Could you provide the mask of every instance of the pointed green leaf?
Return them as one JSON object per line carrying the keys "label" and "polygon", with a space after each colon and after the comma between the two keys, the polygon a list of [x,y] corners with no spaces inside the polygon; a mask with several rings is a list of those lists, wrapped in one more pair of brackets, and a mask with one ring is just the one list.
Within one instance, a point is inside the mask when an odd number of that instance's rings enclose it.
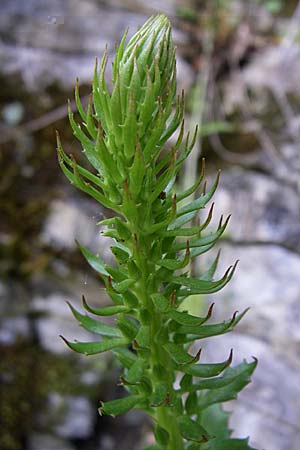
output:
{"label": "pointed green leaf", "polygon": [[161,445],[167,445],[169,441],[169,435],[168,431],[157,424],[156,425],[154,431],[155,438],[157,443]]}
{"label": "pointed green leaf", "polygon": [[145,348],[149,348],[150,346],[150,327],[146,325],[142,325],[139,330],[136,336],[136,340],[139,346]]}
{"label": "pointed green leaf", "polygon": [[216,257],[213,262],[209,268],[205,273],[201,275],[201,279],[203,280],[212,281],[217,268],[220,256],[221,250],[219,250]]}
{"label": "pointed green leaf", "polygon": [[[198,405],[201,410],[213,404],[218,403],[223,403],[232,400],[236,398],[238,393],[251,381],[250,377],[252,374],[256,366],[256,361],[248,366],[245,371],[240,372],[238,376],[232,378],[230,372],[228,372],[227,376],[230,377],[230,383],[223,387],[217,389],[211,390],[206,391],[199,399]],[[226,373],[224,377],[226,380]],[[227,370],[230,371],[230,369]]]}
{"label": "pointed green leaf", "polygon": [[130,161],[135,153],[136,148],[137,130],[137,120],[135,96],[131,89],[129,96],[129,103],[126,112],[126,117],[124,123],[122,127],[123,134],[124,156]]}
{"label": "pointed green leaf", "polygon": [[82,299],[83,306],[85,310],[95,315],[100,316],[112,316],[116,314],[121,313],[129,312],[130,310],[127,306],[119,305],[97,308],[93,308],[87,304],[84,295]]}
{"label": "pointed green leaf", "polygon": [[[191,315],[188,313],[184,311],[177,311],[173,309],[171,309],[167,312],[167,316],[179,324],[184,326],[188,326],[193,329],[196,327],[201,325],[207,321],[210,316],[208,317],[199,317]],[[178,327],[177,329],[176,327],[176,333],[177,331]]]}
{"label": "pointed green leaf", "polygon": [[221,289],[229,282],[233,275],[236,267],[236,263],[233,267],[230,267],[221,279],[216,281],[209,281],[193,278],[188,278],[183,276],[177,277],[171,277],[171,282],[183,286],[187,286],[189,290],[183,290],[180,292],[184,292],[185,295],[201,294],[205,294],[217,292]]}
{"label": "pointed green leaf", "polygon": [[203,446],[203,450],[255,450],[255,449],[249,446],[248,443],[248,438],[246,439],[229,439],[223,440],[216,439],[204,445]]}
{"label": "pointed green leaf", "polygon": [[113,286],[115,290],[119,293],[123,293],[137,281],[134,279],[125,279],[125,280],[118,283],[114,283]]}
{"label": "pointed green leaf", "polygon": [[181,393],[186,392],[190,392],[202,390],[210,390],[223,388],[229,385],[234,382],[237,378],[241,378],[246,379],[250,377],[256,368],[257,362],[255,359],[253,363],[248,363],[245,361],[238,365],[232,368],[230,367],[225,370],[223,375],[219,377],[207,379],[194,384],[190,383],[181,386]]}
{"label": "pointed green leaf", "polygon": [[79,322],[82,326],[82,327],[91,332],[102,335],[102,336],[111,337],[122,337],[121,333],[118,329],[114,327],[93,319],[86,315],[83,315],[76,310],[71,304],[67,302],[74,316]]}
{"label": "pointed green leaf", "polygon": [[[191,250],[193,248],[194,248],[208,245],[216,242],[221,236],[224,232],[228,223],[229,219],[230,218],[228,218],[222,227],[219,228],[216,232],[208,234],[207,236],[199,238],[200,239],[192,239],[189,241]],[[186,246],[184,242],[179,242],[181,243],[175,243],[171,249],[175,252],[185,249]]]}
{"label": "pointed green leaf", "polygon": [[232,431],[229,427],[229,420],[231,413],[223,410],[222,406],[219,404],[214,404],[207,408],[203,411],[201,411],[201,423],[211,436],[213,436],[219,439],[229,439]]}
{"label": "pointed green leaf", "polygon": [[181,434],[183,438],[189,440],[199,442],[199,443],[204,442],[209,438],[208,432],[201,425],[190,418],[190,417],[186,416],[182,416],[177,419],[178,421],[178,426]]}
{"label": "pointed green leaf", "polygon": [[123,314],[119,314],[118,318],[116,319],[116,323],[118,327],[121,331],[123,335],[132,341],[136,336],[138,332],[139,328],[136,322],[135,322],[127,317]]}
{"label": "pointed green leaf", "polygon": [[92,253],[86,248],[77,242],[77,244],[80,250],[90,266],[97,272],[105,276],[109,276],[109,274],[105,268],[105,264],[104,262],[99,256]]}
{"label": "pointed green leaf", "polygon": [[142,399],[143,401],[143,396],[139,395],[131,395],[131,396],[103,403],[102,404],[100,408],[98,410],[101,416],[103,414],[107,415],[116,416],[127,412],[134,408]]}
{"label": "pointed green leaf", "polygon": [[208,378],[216,376],[223,372],[231,363],[232,359],[232,350],[229,357],[229,358],[223,362],[214,364],[205,363],[197,364],[191,364],[182,366],[181,369],[183,372],[191,375],[197,377],[204,378]]}
{"label": "pointed green leaf", "polygon": [[136,146],[134,146],[135,150],[135,154],[132,166],[129,173],[129,190],[133,197],[137,198],[143,186],[143,181],[146,169],[143,155],[139,141]]}
{"label": "pointed green leaf", "polygon": [[129,383],[133,383],[140,382],[141,379],[145,370],[145,361],[140,359],[138,359],[130,368],[126,374],[125,378]]}
{"label": "pointed green leaf", "polygon": [[205,338],[218,335],[223,334],[232,330],[239,322],[247,312],[249,309],[248,307],[244,312],[238,315],[235,313],[231,319],[222,323],[209,325],[201,325],[197,327],[193,326],[181,326],[176,329],[176,333],[185,335],[185,337],[188,335],[193,335],[192,338],[187,337],[187,340],[185,342],[192,340]]}
{"label": "pointed green leaf", "polygon": [[87,116],[87,115],[83,107],[80,99],[79,90],[79,82],[78,78],[76,78],[75,93],[75,98],[76,106],[81,117],[84,122],[86,122]]}
{"label": "pointed green leaf", "polygon": [[136,354],[133,353],[133,352],[126,348],[119,347],[114,349],[111,351],[115,354],[122,366],[128,369],[136,362],[137,358]]}
{"label": "pointed green leaf", "polygon": [[168,301],[166,297],[162,294],[156,293],[158,294],[152,294],[152,296],[151,297],[155,306],[159,311],[163,312],[167,311],[170,307],[169,301]]}
{"label": "pointed green leaf", "polygon": [[124,338],[116,338],[106,339],[102,341],[96,342],[70,342],[61,336],[65,343],[73,350],[80,353],[87,355],[94,355],[100,353],[128,344],[128,340]]}
{"label": "pointed green leaf", "polygon": [[194,361],[194,357],[190,355],[184,350],[182,345],[178,345],[173,343],[169,343],[164,346],[164,347],[170,355],[173,360],[178,364],[188,364]]}
{"label": "pointed green leaf", "polygon": [[185,408],[186,412],[190,417],[199,412],[198,403],[198,397],[196,392],[191,392],[187,397],[185,404]]}
{"label": "pointed green leaf", "polygon": [[194,200],[190,203],[181,208],[177,213],[178,217],[185,214],[196,210],[198,211],[204,207],[207,204],[214,194],[217,188],[219,182],[220,172],[219,172],[217,177],[212,187],[208,193],[204,194],[201,195],[198,199]]}
{"label": "pointed green leaf", "polygon": [[168,397],[168,387],[167,383],[160,383],[155,386],[154,391],[150,398],[150,405],[155,407],[158,406],[162,406],[166,401]]}

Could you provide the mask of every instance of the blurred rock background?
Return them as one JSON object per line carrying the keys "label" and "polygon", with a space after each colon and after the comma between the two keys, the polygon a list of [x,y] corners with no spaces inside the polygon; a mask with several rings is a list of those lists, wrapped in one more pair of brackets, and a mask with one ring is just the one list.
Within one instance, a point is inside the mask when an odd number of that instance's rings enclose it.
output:
{"label": "blurred rock background", "polygon": [[[2,0],[0,7],[0,168],[0,275],[0,343],[1,351],[0,450],[140,450],[145,442],[151,442],[151,427],[139,411],[115,419],[97,416],[99,401],[121,396],[122,390],[118,385],[119,368],[109,354],[86,358],[71,353],[57,337],[60,333],[68,338],[89,339],[87,335],[72,319],[65,300],[79,306],[81,293],[96,305],[108,303],[101,284],[79,255],[74,239],[110,258],[109,242],[100,237],[96,222],[109,213],[70,186],[58,169],[55,150],[55,129],[59,129],[66,149],[80,159],[80,150],[71,133],[66,116],[66,98],[73,98],[74,78],[79,77],[84,100],[89,93],[95,55],[101,56],[106,44],[110,55],[128,25],[131,35],[152,13],[165,12],[172,21],[178,53],[179,90],[184,88],[188,97],[187,110],[190,124],[201,123],[203,137],[198,143],[194,158],[179,181],[183,185],[192,182],[201,155],[206,157],[209,176],[221,167],[223,172],[220,187],[215,197],[215,215],[233,213],[231,223],[221,245],[223,256],[220,271],[239,257],[240,266],[231,284],[223,291],[202,302],[216,302],[216,317],[230,316],[233,310],[251,306],[251,310],[235,333],[204,343],[203,359],[214,361],[224,358],[232,346],[235,351],[235,362],[256,355],[260,361],[252,383],[230,408],[234,409],[232,424],[238,437],[250,435],[252,444],[260,450],[298,450],[300,443],[300,170],[300,5],[295,1],[281,0],[180,0],[176,1],[104,0]],[[201,259],[194,270],[204,266]]]}

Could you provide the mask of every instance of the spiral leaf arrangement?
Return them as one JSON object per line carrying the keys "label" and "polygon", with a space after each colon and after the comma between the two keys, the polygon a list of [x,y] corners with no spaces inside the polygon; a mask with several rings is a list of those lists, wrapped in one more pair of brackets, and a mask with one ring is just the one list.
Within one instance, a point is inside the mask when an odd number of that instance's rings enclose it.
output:
{"label": "spiral leaf arrangement", "polygon": [[[77,81],[75,92],[77,108],[82,120],[81,125],[76,122],[69,107],[69,120],[75,136],[81,143],[83,151],[93,170],[86,169],[65,153],[57,135],[57,146],[60,167],[72,184],[115,213],[113,218],[102,220],[99,224],[105,227],[104,235],[114,239],[111,248],[116,264],[111,266],[82,246],[78,245],[88,263],[99,274],[112,301],[112,306],[92,308],[83,297],[83,306],[88,314],[83,314],[70,305],[71,311],[82,327],[101,336],[101,340],[89,342],[70,342],[64,339],[70,348],[86,355],[93,355],[111,350],[125,369],[120,379],[128,394],[124,397],[101,404],[99,413],[115,416],[135,408],[144,410],[153,418],[156,443],[146,450],[250,450],[247,439],[231,439],[227,416],[220,407],[220,403],[236,398],[239,391],[248,384],[256,365],[256,360],[231,368],[232,352],[224,362],[207,364],[199,362],[200,350],[193,353],[190,349],[192,342],[230,332],[246,313],[236,314],[222,323],[207,324],[212,315],[213,304],[204,317],[193,316],[179,306],[190,295],[214,293],[223,288],[232,278],[236,265],[230,267],[221,279],[214,279],[219,257],[219,253],[208,270],[196,279],[187,269],[191,260],[210,250],[223,234],[229,220],[221,219],[215,232],[203,233],[212,219],[213,205],[209,210],[205,219],[196,226],[188,225],[210,201],[218,185],[219,174],[209,190],[206,190],[204,163],[198,181],[184,192],[174,193],[174,184],[178,173],[193,147],[198,133],[184,135],[184,95],[176,96],[176,61],[169,20],[163,14],[148,20],[126,44],[126,32],[117,50],[113,64],[112,93],[104,79],[108,56],[105,52],[99,67],[96,60],[91,97],[86,111],[81,104]],[[115,316],[115,326],[108,325],[94,316]],[[171,151],[165,148],[166,141],[177,131],[177,139]],[[196,192],[200,193],[196,199],[189,201],[189,197]]]}

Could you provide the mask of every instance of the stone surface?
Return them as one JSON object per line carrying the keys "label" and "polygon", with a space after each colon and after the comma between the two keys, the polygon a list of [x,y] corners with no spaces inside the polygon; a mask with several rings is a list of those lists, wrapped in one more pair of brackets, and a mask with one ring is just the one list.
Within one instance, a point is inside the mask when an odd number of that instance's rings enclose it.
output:
{"label": "stone surface", "polygon": [[29,439],[28,449],[31,450],[74,450],[75,448],[69,443],[64,440],[49,434],[33,433]]}
{"label": "stone surface", "polygon": [[[223,290],[211,296],[216,302],[216,314],[220,311],[229,317],[231,312],[238,309],[240,311],[248,307],[252,308],[238,327],[245,332],[271,344],[272,351],[281,353],[293,363],[294,358],[299,358],[300,331],[300,286],[299,282],[300,274],[300,257],[289,251],[276,246],[254,246],[248,247],[223,245],[219,271],[219,275],[239,257],[240,261],[236,272],[232,280]],[[288,347],[289,352],[285,352]]]}
{"label": "stone surface", "polygon": [[296,443],[300,441],[299,418],[300,396],[299,376],[300,364],[300,302],[300,256],[278,246],[239,246],[221,245],[223,249],[220,263],[219,274],[223,272],[237,258],[241,259],[237,271],[230,283],[220,292],[207,297],[207,303],[215,302],[214,320],[219,321],[230,318],[233,312],[237,310],[242,311],[248,307],[251,309],[238,326],[235,332],[209,340],[199,342],[203,348],[202,361],[218,362],[227,358],[231,347],[234,349],[234,364],[245,358],[250,361],[252,355],[258,358],[259,364],[253,378],[253,383],[240,396],[240,401],[230,406],[233,411],[232,425],[241,437],[250,436],[254,447],[260,450],[282,450],[297,449]]}
{"label": "stone surface", "polygon": [[20,317],[11,318],[7,317],[3,322],[0,327],[0,344],[5,345],[11,345],[15,343],[19,339],[28,339],[30,335],[30,325],[28,319],[25,317],[20,316]]}
{"label": "stone surface", "polygon": [[275,181],[269,176],[257,173],[253,171],[244,171],[240,169],[234,169],[225,172],[222,175],[219,187],[213,199],[215,203],[214,218],[214,223],[217,223],[221,214],[225,216],[232,214],[229,225],[225,233],[229,238],[237,241],[274,243],[282,244],[294,250],[300,250],[300,226],[299,222],[300,210],[300,205],[299,198],[295,191],[289,187],[281,185]]}
{"label": "stone surface", "polygon": [[30,303],[30,297],[28,291],[20,283],[7,281],[6,284],[0,282],[0,343],[7,346],[12,345],[18,340],[28,340],[31,336],[31,328],[29,320],[27,316],[29,301]]}
{"label": "stone surface", "polygon": [[[55,428],[56,432],[60,437],[72,439],[81,439],[88,438],[92,434],[94,422],[94,409],[88,399],[83,396],[65,396],[62,398],[56,398],[55,402],[61,402],[64,409],[64,416],[61,422]],[[56,404],[55,406],[60,406]]]}
{"label": "stone surface", "polygon": [[[254,336],[233,332],[222,337],[217,337],[210,341],[206,341],[203,346],[203,361],[217,362],[227,358],[230,348],[234,348],[234,355],[233,365],[239,363],[244,359],[251,360],[251,355],[255,355],[259,362],[256,370],[252,378],[252,382],[239,396],[238,400],[226,405],[227,410],[233,411],[231,418],[230,425],[234,430],[233,437],[245,437],[250,436],[250,442],[257,450],[296,450],[300,440],[299,418],[300,398],[299,373],[300,363],[291,363],[287,357],[274,349],[272,344]],[[241,324],[238,329],[243,331]],[[249,316],[245,321],[250,320]]]}
{"label": "stone surface", "polygon": [[[28,91],[39,91],[56,82],[64,88],[72,88],[76,76],[84,83],[90,83],[92,78],[95,55],[101,56],[108,43],[108,54],[113,55],[115,42],[119,42],[125,30],[129,26],[129,36],[153,13],[160,11],[170,13],[174,6],[171,2],[166,2],[167,8],[159,2],[148,2],[146,10],[142,6],[142,2],[136,2],[136,7],[131,11],[124,9],[119,9],[115,6],[90,0],[83,2],[79,0],[56,0],[52,2],[43,4],[38,0],[32,0],[25,2],[18,0],[9,1],[5,0],[1,3],[0,29],[1,35],[5,37],[0,41],[1,72],[7,75],[20,74],[23,81]],[[192,81],[193,73],[192,68],[180,60],[178,65],[179,89],[188,88],[188,84]],[[112,66],[108,64],[108,79]]]}
{"label": "stone surface", "polygon": [[[66,302],[70,302],[75,308],[82,311],[80,301],[81,295],[80,291],[77,296],[71,290],[59,291],[54,291],[46,295],[38,295],[33,298],[31,306],[31,312],[36,314],[35,327],[41,347],[48,351],[59,354],[69,353],[70,349],[65,344],[59,336],[62,335],[69,340],[88,341],[98,337],[81,328],[77,321],[73,316]],[[92,300],[98,300],[99,306],[99,287],[91,298],[90,304],[94,304]],[[91,292],[94,290],[90,289],[85,292]],[[102,304],[105,304],[105,300],[102,300]],[[87,298],[90,298],[88,294]]]}
{"label": "stone surface", "polygon": [[103,212],[101,212],[101,208],[96,202],[92,202],[87,199],[80,201],[68,198],[63,200],[55,200],[50,204],[49,213],[44,225],[41,236],[43,242],[57,249],[63,249],[74,250],[76,247],[76,240],[78,240],[82,245],[93,248],[101,247],[103,252],[103,246],[107,252],[110,240],[102,238],[100,234],[101,229],[95,224],[99,221],[104,218]]}
{"label": "stone surface", "polygon": [[[267,47],[259,53],[242,73],[242,77],[247,85],[254,88],[261,87],[274,90],[275,92],[300,93],[299,87],[299,83],[297,75],[300,69],[300,44],[294,44],[286,48],[284,45],[271,47]],[[267,76],[272,72],[272,76]]]}

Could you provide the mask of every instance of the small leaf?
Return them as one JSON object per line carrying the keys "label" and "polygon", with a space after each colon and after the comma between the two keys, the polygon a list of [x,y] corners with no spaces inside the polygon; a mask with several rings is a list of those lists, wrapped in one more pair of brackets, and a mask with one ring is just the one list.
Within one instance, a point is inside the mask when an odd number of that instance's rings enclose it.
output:
{"label": "small leaf", "polygon": [[[133,148],[135,149],[135,153],[133,163],[129,173],[129,190],[134,198],[138,198],[140,192],[143,186],[143,181],[146,170],[143,154],[139,141],[137,143]],[[130,132],[132,133],[132,129]]]}
{"label": "small leaf", "polygon": [[223,288],[231,279],[235,270],[237,264],[233,265],[235,266],[229,268],[222,278],[216,281],[208,281],[189,277],[189,278],[183,276],[177,277],[171,277],[171,281],[176,284],[183,286],[187,286],[189,290],[183,290],[184,294],[186,295],[203,294],[207,294],[216,292]]}
{"label": "small leaf", "polygon": [[205,273],[201,275],[201,279],[203,280],[212,281],[217,268],[220,256],[221,250],[219,250],[216,257],[213,262],[209,268]]}
{"label": "small leaf", "polygon": [[201,450],[213,450],[255,450],[255,449],[249,446],[248,443],[248,438],[246,439],[229,439],[223,440],[216,439],[206,444],[201,447]]}
{"label": "small leaf", "polygon": [[132,320],[128,318],[123,314],[119,314],[118,319],[117,317],[116,323],[119,329],[121,330],[122,334],[132,341],[136,336],[139,329],[138,325]]}
{"label": "small leaf", "polygon": [[157,443],[161,445],[167,445],[169,441],[169,435],[168,431],[157,424],[155,427],[154,432],[155,438]]}
{"label": "small leaf", "polygon": [[208,378],[213,377],[218,375],[222,372],[231,364],[232,358],[232,352],[231,350],[229,358],[223,362],[214,364],[202,363],[204,364],[191,364],[182,366],[181,369],[183,372],[191,375],[197,377],[204,378]]}
{"label": "small leaf", "polygon": [[201,423],[204,427],[209,432],[211,436],[222,439],[226,439],[230,438],[230,435],[232,431],[229,426],[229,420],[231,413],[223,410],[222,406],[219,404],[214,404],[207,408],[203,411],[201,411]]}
{"label": "small leaf", "polygon": [[145,348],[149,348],[150,346],[150,327],[146,325],[142,325],[144,326],[141,326],[135,338],[139,346]]}
{"label": "small leaf", "polygon": [[224,372],[223,376],[215,378],[211,378],[207,380],[204,380],[194,384],[190,383],[186,383],[183,385],[181,385],[181,392],[189,392],[203,390],[207,390],[218,389],[223,388],[229,385],[233,382],[240,377],[245,378],[249,378],[255,369],[257,362],[256,360],[249,364],[245,361],[238,365],[232,368],[227,368]]}
{"label": "small leaf", "polygon": [[[220,335],[228,332],[232,330],[239,322],[247,312],[249,308],[242,313],[238,315],[235,313],[231,319],[222,323],[210,325],[203,325],[198,327],[190,326],[181,326],[176,329],[176,333],[185,335],[186,340],[183,342],[188,342],[192,340],[199,339],[207,338],[208,337]],[[187,335],[193,335],[190,337]]]}
{"label": "small leaf", "polygon": [[109,276],[109,274],[105,268],[105,264],[103,260],[98,256],[92,253],[86,248],[77,242],[77,244],[80,250],[90,266],[97,272],[101,274],[102,275]]}
{"label": "small leaf", "polygon": [[[133,90],[130,90],[129,97],[129,104],[126,111],[126,117],[124,123],[122,127],[123,135],[124,155],[129,161],[135,153],[136,149],[137,125],[137,118],[135,96]],[[135,73],[135,68],[134,71]]]}
{"label": "small leaf", "polygon": [[193,382],[193,378],[192,375],[186,374],[184,374],[180,382],[180,385],[182,392],[189,392],[190,389],[192,391]]}
{"label": "small leaf", "polygon": [[102,316],[112,316],[116,314],[129,311],[129,309],[127,306],[119,305],[105,307],[99,308],[93,308],[88,305],[86,301],[84,295],[82,298],[82,302],[85,309],[89,312],[95,315]]}
{"label": "small leaf", "polygon": [[157,293],[158,294],[153,294],[151,297],[155,306],[159,311],[163,312],[167,311],[170,307],[170,306],[169,302],[164,295]]}
{"label": "small leaf", "polygon": [[183,438],[189,440],[195,441],[200,443],[203,442],[209,438],[208,432],[199,424],[187,416],[182,416],[177,419],[180,432]]}
{"label": "small leaf", "polygon": [[196,392],[191,392],[188,396],[185,403],[185,409],[188,415],[191,416],[198,413],[199,412],[198,403],[198,397]]}
{"label": "small leaf", "polygon": [[131,366],[136,362],[137,358],[135,354],[133,352],[126,348],[119,347],[112,350],[112,351],[116,356],[124,368],[125,367],[126,369],[130,369]]}
{"label": "small leaf", "polygon": [[132,409],[142,400],[143,400],[143,396],[139,395],[132,395],[127,397],[103,403],[102,404],[100,408],[98,410],[100,415],[104,414],[107,415],[116,416],[127,412]]}
{"label": "small leaf", "polygon": [[194,357],[190,355],[184,350],[182,345],[178,345],[173,343],[169,343],[165,345],[165,348],[170,355],[173,360],[178,364],[188,364],[194,361]]}
{"label": "small leaf", "polygon": [[194,316],[184,311],[177,311],[173,309],[171,309],[171,310],[167,312],[167,316],[179,324],[184,326],[195,327],[199,326],[206,322],[210,316],[209,314],[209,317],[200,317]]}
{"label": "small leaf", "polygon": [[166,403],[167,403],[168,399],[168,387],[167,383],[161,383],[157,385],[156,385],[154,389],[154,391],[150,398],[150,405],[154,407],[161,406]]}
{"label": "small leaf", "polygon": [[114,283],[113,286],[116,292],[121,293],[123,293],[128,290],[128,288],[132,286],[136,281],[135,279],[125,279],[125,280],[118,283]]}
{"label": "small leaf", "polygon": [[102,341],[96,342],[70,342],[62,336],[60,336],[69,347],[76,352],[81,353],[87,355],[93,355],[107,351],[117,347],[123,346],[128,344],[128,340],[123,338],[117,338],[107,339]]}
{"label": "small leaf", "polygon": [[140,381],[143,375],[145,368],[145,363],[143,360],[139,359],[130,367],[130,368],[126,374],[126,380],[131,383],[135,383]]}
{"label": "small leaf", "polygon": [[123,263],[128,261],[128,259],[130,256],[128,252],[122,248],[121,248],[118,246],[112,246],[110,247],[113,254],[116,258],[118,262]]}
{"label": "small leaf", "polygon": [[[213,404],[218,403],[223,403],[232,400],[236,398],[238,393],[251,381],[250,377],[254,370],[256,366],[256,362],[248,365],[247,370],[245,370],[231,380],[232,381],[225,386],[214,390],[209,390],[204,393],[199,400],[199,408],[202,410],[207,407]],[[226,378],[226,374],[224,377]]]}
{"label": "small leaf", "polygon": [[212,187],[208,193],[204,194],[203,194],[197,199],[188,204],[183,207],[178,211],[177,216],[180,217],[180,216],[193,211],[199,211],[199,209],[201,209],[207,204],[214,194],[217,188],[219,181],[220,176],[220,172],[218,172],[218,174],[214,183]]}
{"label": "small leaf", "polygon": [[86,315],[83,315],[78,312],[71,304],[67,302],[74,316],[85,329],[94,333],[99,334],[103,336],[110,337],[122,337],[122,335],[118,329],[114,327],[93,319]]}

